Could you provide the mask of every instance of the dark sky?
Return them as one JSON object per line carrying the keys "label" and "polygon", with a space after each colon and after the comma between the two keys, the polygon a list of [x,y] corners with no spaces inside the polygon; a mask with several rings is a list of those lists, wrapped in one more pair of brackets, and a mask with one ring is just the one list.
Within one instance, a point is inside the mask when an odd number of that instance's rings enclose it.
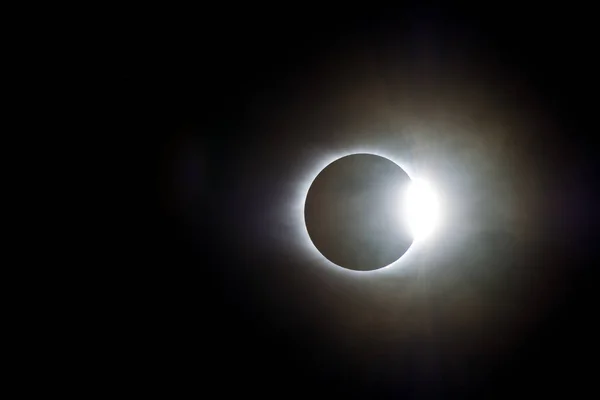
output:
{"label": "dark sky", "polygon": [[[595,28],[589,10],[498,5],[458,10],[421,6],[382,9],[366,6],[315,7],[284,5],[278,7],[246,5],[152,13],[136,20],[127,57],[135,60],[133,73],[140,82],[140,152],[155,158],[159,208],[147,220],[149,263],[139,271],[146,300],[138,302],[148,315],[154,338],[148,358],[170,390],[240,392],[250,395],[344,395],[361,398],[385,397],[428,398],[475,395],[485,397],[553,393],[556,385],[571,392],[591,387],[596,339],[591,245],[597,214],[591,203],[594,103],[589,99],[598,75],[593,65]],[[359,148],[384,149],[435,178],[445,190],[453,215],[441,238],[418,260],[420,267],[402,273],[357,278],[323,266],[299,235],[297,209],[312,171],[325,160]]]}

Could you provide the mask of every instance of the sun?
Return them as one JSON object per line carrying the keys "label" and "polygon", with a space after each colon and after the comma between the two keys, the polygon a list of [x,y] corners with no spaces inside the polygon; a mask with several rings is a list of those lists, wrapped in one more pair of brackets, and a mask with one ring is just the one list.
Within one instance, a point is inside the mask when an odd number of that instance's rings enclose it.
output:
{"label": "sun", "polygon": [[[396,154],[391,154],[388,149],[369,147],[342,149],[323,154],[311,163],[307,163],[307,167],[297,185],[293,199],[289,204],[291,208],[290,212],[296,228],[295,233],[299,245],[303,254],[311,260],[343,273],[352,274],[373,274],[390,272],[413,264],[420,256],[424,249],[429,248],[431,243],[435,239],[433,233],[439,230],[441,218],[440,200],[429,179],[422,179],[419,170],[411,162]],[[349,155],[366,153],[384,157],[395,163],[407,173],[411,180],[411,184],[399,189],[398,206],[398,223],[406,226],[413,238],[413,243],[407,251],[397,260],[388,266],[372,271],[356,271],[345,269],[331,262],[318,251],[311,240],[305,223],[304,208],[309,188],[316,177],[326,166],[338,159]]]}
{"label": "sun", "polygon": [[411,182],[404,194],[403,214],[402,216],[407,226],[415,241],[420,241],[429,237],[435,232],[440,223],[440,204],[438,195],[432,185],[424,180],[416,179]]}

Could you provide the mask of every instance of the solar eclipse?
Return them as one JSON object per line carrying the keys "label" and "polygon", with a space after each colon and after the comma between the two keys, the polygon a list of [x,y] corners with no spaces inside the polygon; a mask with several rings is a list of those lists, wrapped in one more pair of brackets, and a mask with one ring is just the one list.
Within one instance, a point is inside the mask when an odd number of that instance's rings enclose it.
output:
{"label": "solar eclipse", "polygon": [[328,165],[314,178],[306,197],[304,214],[307,231],[313,244],[322,255],[338,266],[355,271],[371,271],[390,265],[404,255],[414,241],[425,238],[433,229],[438,217],[439,207],[432,188],[428,183],[419,180],[413,181],[403,169],[392,161],[382,156],[371,154],[352,154],[339,158]]}

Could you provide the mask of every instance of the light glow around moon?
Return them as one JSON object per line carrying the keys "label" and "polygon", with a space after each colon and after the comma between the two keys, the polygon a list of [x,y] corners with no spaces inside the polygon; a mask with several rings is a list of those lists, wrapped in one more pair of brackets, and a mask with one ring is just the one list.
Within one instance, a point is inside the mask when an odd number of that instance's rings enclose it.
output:
{"label": "light glow around moon", "polygon": [[[373,274],[389,272],[401,266],[403,268],[415,262],[423,248],[423,243],[432,241],[435,228],[439,226],[439,203],[436,192],[431,185],[416,177],[417,169],[409,163],[400,160],[382,149],[368,148],[356,148],[351,150],[333,153],[323,156],[305,176],[298,188],[297,199],[293,208],[298,222],[297,226],[302,228],[298,231],[305,254],[311,254],[313,259],[341,272],[352,274],[362,274],[366,273]],[[411,213],[412,217],[408,218],[410,231],[415,235],[413,244],[408,249],[399,259],[387,266],[376,270],[368,271],[358,271],[346,269],[335,264],[322,255],[310,239],[304,218],[304,206],[308,192],[313,181],[321,171],[334,161],[346,156],[361,153],[372,154],[386,158],[395,163],[407,173],[413,182],[419,182],[414,188],[405,193],[400,202],[399,215],[406,217],[406,213]],[[427,199],[427,203],[412,207],[408,204],[418,204],[418,199]],[[438,213],[427,218],[426,213],[435,211]],[[408,203],[406,193],[411,193],[412,200]],[[410,227],[415,226],[415,231]],[[432,204],[437,206],[431,208]]]}

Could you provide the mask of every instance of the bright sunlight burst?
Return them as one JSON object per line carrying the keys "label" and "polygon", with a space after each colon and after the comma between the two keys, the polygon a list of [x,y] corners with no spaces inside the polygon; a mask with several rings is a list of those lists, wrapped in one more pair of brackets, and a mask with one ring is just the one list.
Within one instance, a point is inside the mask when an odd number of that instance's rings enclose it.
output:
{"label": "bright sunlight burst", "polygon": [[431,235],[439,224],[440,220],[440,207],[438,195],[430,184],[421,180],[413,180],[409,186],[405,194],[405,217],[408,224],[408,228],[415,240],[421,240]]}

